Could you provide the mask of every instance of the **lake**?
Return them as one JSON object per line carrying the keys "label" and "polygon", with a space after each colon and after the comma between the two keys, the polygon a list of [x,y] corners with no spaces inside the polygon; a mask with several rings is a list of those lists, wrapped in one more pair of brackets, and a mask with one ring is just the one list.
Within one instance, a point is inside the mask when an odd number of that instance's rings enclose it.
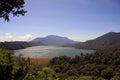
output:
{"label": "lake", "polygon": [[94,50],[88,50],[76,49],[72,47],[65,47],[51,46],[35,46],[33,47],[29,47],[25,49],[23,49],[15,50],[14,53],[15,56],[19,56],[21,53],[23,57],[28,57],[28,56],[32,58],[51,58],[61,56],[65,56],[74,57],[76,55],[80,55],[82,52],[83,54],[90,53],[88,54],[93,53],[94,53]]}

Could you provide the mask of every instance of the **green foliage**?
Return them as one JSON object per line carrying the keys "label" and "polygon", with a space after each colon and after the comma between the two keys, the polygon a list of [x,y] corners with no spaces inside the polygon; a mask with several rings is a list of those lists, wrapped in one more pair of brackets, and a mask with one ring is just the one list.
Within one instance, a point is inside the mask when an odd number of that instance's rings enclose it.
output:
{"label": "green foliage", "polygon": [[83,76],[77,77],[73,76],[69,76],[66,80],[106,80],[100,77],[90,76]]}
{"label": "green foliage", "polygon": [[116,75],[117,76],[115,76],[110,80],[120,80],[120,76]]}
{"label": "green foliage", "polygon": [[109,80],[110,79],[114,76],[114,72],[113,68],[107,67],[109,68],[107,68],[101,72],[101,76],[104,78]]}
{"label": "green foliage", "polygon": [[4,49],[0,49],[0,80],[11,80],[12,78],[12,72],[13,66],[12,68],[13,62],[13,53],[10,51]]}
{"label": "green foliage", "polygon": [[12,64],[12,60],[13,54],[12,52],[4,49],[0,49],[0,65],[8,65]]}
{"label": "green foliage", "polygon": [[12,74],[13,72],[13,78],[14,76],[13,80],[56,80],[57,78],[54,72],[51,68],[47,67],[45,66],[47,65],[41,64],[34,64],[30,62],[30,58],[28,57],[29,58],[24,58],[20,55],[19,57],[14,58],[14,62],[13,69]]}
{"label": "green foliage", "polygon": [[[41,71],[38,67],[38,69],[34,71],[33,70],[28,72],[24,78],[22,79],[25,80],[55,80],[55,78],[56,78],[54,73],[53,70],[47,67],[43,67]],[[36,67],[35,66],[35,68],[36,68]]]}
{"label": "green foliage", "polygon": [[51,60],[49,65],[47,64],[37,64],[31,63],[30,58],[23,58],[21,54],[19,57],[13,57],[13,53],[10,51],[4,49],[0,49],[0,80],[120,80],[120,63],[118,62],[120,57],[120,51],[119,49],[115,50],[108,51],[107,53],[105,52],[97,52],[93,54],[85,54],[77,55],[73,58],[65,56],[57,57],[56,57]]}
{"label": "green foliage", "polygon": [[[120,58],[120,49],[116,49],[118,50],[113,50],[105,52],[97,52],[93,54],[86,54],[78,55],[73,58],[67,57],[66,56],[56,57],[51,60],[50,63],[51,68],[55,71],[59,78],[64,80],[64,76],[65,74],[65,79],[70,78],[74,77],[73,76],[78,78],[78,77],[83,75],[84,76],[95,76],[97,77],[93,77],[92,80],[94,79],[95,80],[99,79],[100,80],[108,79],[109,80],[115,76],[116,74],[120,74],[120,62],[119,64]],[[99,78],[100,77],[102,78]]]}
{"label": "green foliage", "polygon": [[90,76],[82,76],[78,78],[80,79],[78,80],[95,80]]}
{"label": "green foliage", "polygon": [[28,42],[18,41],[14,42],[0,42],[0,48],[11,50],[22,49],[28,47],[30,47],[32,44]]}

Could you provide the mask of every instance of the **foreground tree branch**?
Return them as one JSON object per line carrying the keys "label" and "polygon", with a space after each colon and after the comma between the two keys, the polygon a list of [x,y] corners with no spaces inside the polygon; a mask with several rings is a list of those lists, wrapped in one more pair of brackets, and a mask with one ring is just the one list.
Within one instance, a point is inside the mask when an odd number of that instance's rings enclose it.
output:
{"label": "foreground tree branch", "polygon": [[26,12],[23,8],[25,3],[24,0],[0,0],[0,18],[2,18],[6,20],[7,21],[11,20],[9,18],[10,14],[14,15],[12,16],[17,16],[21,15],[24,16],[27,11]]}

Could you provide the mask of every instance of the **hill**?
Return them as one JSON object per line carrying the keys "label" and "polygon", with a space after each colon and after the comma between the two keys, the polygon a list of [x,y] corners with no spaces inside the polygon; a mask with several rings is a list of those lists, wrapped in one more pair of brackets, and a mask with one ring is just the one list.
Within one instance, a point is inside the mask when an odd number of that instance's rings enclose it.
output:
{"label": "hill", "polygon": [[57,46],[62,45],[68,45],[78,43],[75,41],[71,40],[66,37],[62,37],[54,35],[49,35],[49,36],[42,38],[37,38],[31,41],[31,42],[36,44],[43,43],[45,45],[59,45]]}
{"label": "hill", "polygon": [[21,49],[26,48],[32,46],[30,43],[21,41],[17,41],[13,42],[0,42],[0,48],[2,48],[12,50]]}
{"label": "hill", "polygon": [[115,47],[119,48],[120,46],[120,33],[110,32],[108,33],[103,35],[95,39],[86,41],[87,42],[80,43],[75,45],[75,47],[79,48],[83,48],[94,49],[102,49],[102,50],[104,49],[117,48]]}

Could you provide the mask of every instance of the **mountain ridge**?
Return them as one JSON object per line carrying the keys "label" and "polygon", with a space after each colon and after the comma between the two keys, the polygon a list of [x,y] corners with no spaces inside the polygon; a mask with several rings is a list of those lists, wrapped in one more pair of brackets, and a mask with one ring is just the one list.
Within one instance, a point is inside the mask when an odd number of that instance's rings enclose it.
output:
{"label": "mountain ridge", "polygon": [[92,40],[89,40],[85,42],[79,43],[75,45],[74,46],[78,48],[82,48],[95,49],[106,49],[111,48],[120,47],[120,32],[111,32],[107,33],[103,35]]}
{"label": "mountain ridge", "polygon": [[29,42],[35,43],[39,43],[40,42],[44,44],[45,45],[68,45],[77,43],[77,41],[72,40],[66,37],[63,37],[55,35],[49,35],[47,36],[42,38],[40,37],[36,38]]}
{"label": "mountain ridge", "polygon": [[50,35],[42,38],[40,37],[33,39],[32,41],[26,42],[17,41],[13,42],[0,42],[0,48],[4,48],[12,50],[21,49],[33,46],[48,45],[63,46],[65,45],[69,47],[70,46],[81,49],[95,49],[99,50],[97,49],[102,50],[116,48],[120,48],[120,32],[110,32],[108,33],[107,33],[103,35],[92,40],[89,40],[85,42],[79,42],[79,43],[75,41],[71,40],[70,39],[66,37],[62,37],[54,35]]}

